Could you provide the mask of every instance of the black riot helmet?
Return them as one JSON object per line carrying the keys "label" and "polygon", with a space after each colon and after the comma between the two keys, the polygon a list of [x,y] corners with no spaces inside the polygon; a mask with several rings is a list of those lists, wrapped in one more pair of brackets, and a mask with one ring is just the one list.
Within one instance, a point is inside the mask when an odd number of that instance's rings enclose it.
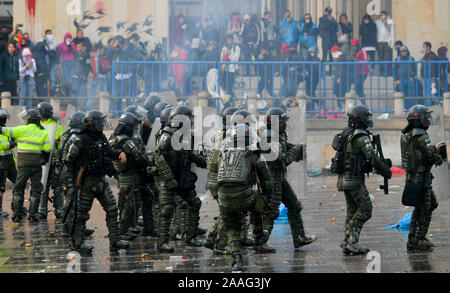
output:
{"label": "black riot helmet", "polygon": [[167,103],[165,102],[161,102],[156,105],[155,106],[153,110],[153,117],[154,115],[155,119],[157,118],[161,118],[161,114],[163,110],[171,106]]}
{"label": "black riot helmet", "polygon": [[416,105],[411,108],[408,113],[407,119],[411,125],[412,123],[414,127],[428,129],[430,126],[432,122],[432,114],[433,112],[423,105]]}
{"label": "black riot helmet", "polygon": [[118,125],[114,133],[114,135],[120,135],[124,134],[132,137],[135,127],[138,125],[139,121],[137,117],[137,116],[132,113],[125,113],[120,117]]}
{"label": "black riot helmet", "polygon": [[373,115],[367,107],[362,105],[356,105],[351,108],[347,114],[348,118],[349,127],[355,128],[366,129],[372,127],[373,127],[373,121],[372,119]]}
{"label": "black riot helmet", "polygon": [[72,114],[69,120],[69,127],[73,129],[82,129],[83,127],[83,122],[85,117],[85,113],[81,112],[76,112]]}
{"label": "black riot helmet", "polygon": [[180,120],[176,121],[175,117],[176,118],[180,119],[180,117],[188,117],[191,121],[194,117],[193,112],[189,107],[183,105],[179,105],[172,109],[172,110],[170,114],[170,121],[171,127],[182,127],[181,123],[177,123],[181,121]]}
{"label": "black riot helmet", "polygon": [[247,118],[251,116],[251,115],[248,111],[244,110],[240,110],[236,112],[235,112],[232,117],[232,122],[235,124],[248,124]]}
{"label": "black riot helmet", "polygon": [[50,103],[46,102],[42,102],[40,103],[39,103],[36,109],[38,110],[41,116],[41,119],[48,119],[52,118],[54,114],[53,110],[53,106]]}
{"label": "black riot helmet", "polygon": [[227,107],[229,108],[225,108],[222,113],[223,123],[223,129],[226,130],[227,123],[227,119],[230,119],[230,122],[232,117],[238,110],[239,112],[239,109],[235,107]]}
{"label": "black riot helmet", "polygon": [[112,127],[107,116],[101,112],[96,110],[87,113],[84,119],[84,125],[87,130],[91,132],[102,132],[105,130],[110,130],[113,128]]}
{"label": "black riot helmet", "polygon": [[154,123],[156,117],[153,116],[153,110],[157,104],[161,102],[162,101],[160,97],[158,96],[151,96],[147,101],[144,107],[148,112],[148,118],[151,123]]}
{"label": "black riot helmet", "polygon": [[148,111],[144,108],[140,106],[132,105],[134,106],[130,106],[125,109],[124,113],[131,113],[135,115],[138,123],[148,121]]}
{"label": "black riot helmet", "polygon": [[6,125],[8,118],[9,120],[9,115],[8,111],[4,109],[0,109],[0,126],[3,127]]}
{"label": "black riot helmet", "polygon": [[173,109],[173,107],[166,107],[161,113],[160,117],[160,121],[162,125],[162,127],[165,127],[170,125],[170,116],[171,112]]}
{"label": "black riot helmet", "polygon": [[280,108],[272,108],[267,111],[266,116],[267,114],[267,128],[270,129],[272,128],[272,122],[274,122],[276,118],[278,119],[280,124],[278,129],[282,132],[286,131],[286,127],[287,127],[286,123],[290,118],[284,110]]}

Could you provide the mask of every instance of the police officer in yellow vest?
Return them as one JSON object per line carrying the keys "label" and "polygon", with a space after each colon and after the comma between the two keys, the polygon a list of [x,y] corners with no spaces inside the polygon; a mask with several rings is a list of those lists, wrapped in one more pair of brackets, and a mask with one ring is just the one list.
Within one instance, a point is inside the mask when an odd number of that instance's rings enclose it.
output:
{"label": "police officer in yellow vest", "polygon": [[[6,179],[9,179],[13,183],[15,183],[17,175],[17,171],[15,166],[15,162],[13,150],[17,144],[14,140],[12,140],[5,136],[0,134],[0,216],[4,217],[8,217],[10,215],[8,213],[4,212],[2,208],[3,196],[6,189]],[[6,123],[9,118],[9,113],[4,109],[0,109],[0,127],[5,127]]]}
{"label": "police officer in yellow vest", "polygon": [[38,209],[40,197],[43,187],[41,182],[42,172],[42,167],[48,160],[51,149],[50,141],[46,130],[41,126],[40,122],[41,118],[40,114],[37,110],[31,109],[20,113],[18,117],[24,119],[25,125],[18,126],[13,128],[5,127],[1,127],[1,134],[11,139],[15,139],[18,145],[18,154],[17,163],[18,173],[13,192],[13,201],[12,205],[13,217],[13,222],[18,222],[22,221],[23,211],[24,193],[28,179],[31,179],[31,185],[29,205],[29,218],[30,222],[39,222]]}
{"label": "police officer in yellow vest", "polygon": [[38,103],[37,109],[41,116],[41,124],[47,131],[49,138],[52,138],[55,134],[55,140],[52,151],[50,169],[48,174],[47,183],[40,197],[39,214],[40,219],[47,219],[49,193],[51,188],[53,191],[53,205],[55,213],[55,217],[60,220],[63,216],[63,209],[64,203],[60,181],[60,175],[61,167],[58,159],[57,153],[60,149],[61,143],[61,138],[64,131],[62,127],[58,122],[58,118],[55,118],[52,105],[47,102]]}

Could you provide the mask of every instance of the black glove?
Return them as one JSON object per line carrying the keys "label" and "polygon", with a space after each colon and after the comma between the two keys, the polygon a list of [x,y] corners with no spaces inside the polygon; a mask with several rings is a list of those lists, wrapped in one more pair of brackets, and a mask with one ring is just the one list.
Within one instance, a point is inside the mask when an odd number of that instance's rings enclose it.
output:
{"label": "black glove", "polygon": [[41,158],[42,156],[41,165],[43,166],[47,164],[50,158],[50,153],[48,152],[42,152]]}
{"label": "black glove", "polygon": [[437,147],[437,151],[440,156],[441,156],[443,160],[447,160],[448,158],[447,151],[447,147],[445,143],[443,142],[441,143],[439,143]]}
{"label": "black glove", "polygon": [[13,149],[17,146],[17,142],[15,140],[11,140],[9,143],[9,146],[8,150],[12,150]]}
{"label": "black glove", "polygon": [[388,169],[392,168],[393,164],[391,159],[385,159],[385,164],[390,168]]}

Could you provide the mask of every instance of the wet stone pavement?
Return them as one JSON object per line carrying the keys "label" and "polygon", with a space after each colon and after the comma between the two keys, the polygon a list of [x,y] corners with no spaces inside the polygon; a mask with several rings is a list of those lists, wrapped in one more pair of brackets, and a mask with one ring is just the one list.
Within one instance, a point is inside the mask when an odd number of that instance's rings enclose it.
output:
{"label": "wet stone pavement", "polygon": [[[276,254],[264,255],[254,255],[251,249],[244,249],[244,271],[252,273],[364,273],[371,260],[364,256],[344,256],[338,245],[344,236],[345,202],[343,193],[338,193],[335,187],[336,177],[323,177],[309,178],[308,194],[306,198],[300,198],[304,207],[303,214],[306,229],[308,233],[318,236],[318,241],[297,251],[293,247],[288,221],[280,221],[276,226],[269,243],[277,248]],[[406,249],[407,232],[383,229],[398,222],[404,215],[413,209],[402,207],[401,200],[404,177],[395,177],[391,182],[391,194],[385,195],[376,188],[381,183],[380,178],[372,175],[368,182],[368,189],[374,197],[373,217],[365,226],[360,239],[361,244],[381,254],[381,273],[408,272],[450,272],[450,234],[449,230],[450,216],[448,199],[440,199],[438,210],[434,212],[430,231],[435,247],[432,252],[408,253]],[[87,242],[95,246],[92,257],[81,257],[80,272],[169,272],[192,273],[228,272],[231,260],[215,254],[206,248],[196,248],[184,247],[181,242],[173,242],[177,250],[172,254],[163,254],[156,251],[156,239],[139,237],[132,243],[129,250],[110,255],[104,213],[99,203],[95,201],[87,227],[95,229],[95,234]],[[0,272],[66,272],[71,256],[68,249],[69,239],[62,236],[62,224],[55,220],[51,212],[48,220],[36,224],[29,224],[27,220],[19,225],[14,225],[9,218],[0,219]],[[208,197],[203,196],[203,204],[201,212],[201,226],[210,229],[218,212],[217,203]],[[10,213],[11,189],[5,193],[4,208]]]}

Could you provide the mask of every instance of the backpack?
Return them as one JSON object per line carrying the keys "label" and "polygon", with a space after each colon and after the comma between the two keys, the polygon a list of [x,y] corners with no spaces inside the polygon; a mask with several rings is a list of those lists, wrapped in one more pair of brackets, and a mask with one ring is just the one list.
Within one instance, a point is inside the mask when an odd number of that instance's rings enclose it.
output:
{"label": "backpack", "polygon": [[352,128],[348,128],[343,131],[343,132],[336,134],[333,140],[332,146],[336,153],[335,157],[332,159],[331,170],[332,174],[335,174],[340,175],[344,173],[345,169],[346,152],[349,138],[353,130]]}
{"label": "backpack", "polygon": [[108,73],[110,69],[110,64],[109,62],[104,55],[101,55],[99,58],[99,73],[104,75]]}

